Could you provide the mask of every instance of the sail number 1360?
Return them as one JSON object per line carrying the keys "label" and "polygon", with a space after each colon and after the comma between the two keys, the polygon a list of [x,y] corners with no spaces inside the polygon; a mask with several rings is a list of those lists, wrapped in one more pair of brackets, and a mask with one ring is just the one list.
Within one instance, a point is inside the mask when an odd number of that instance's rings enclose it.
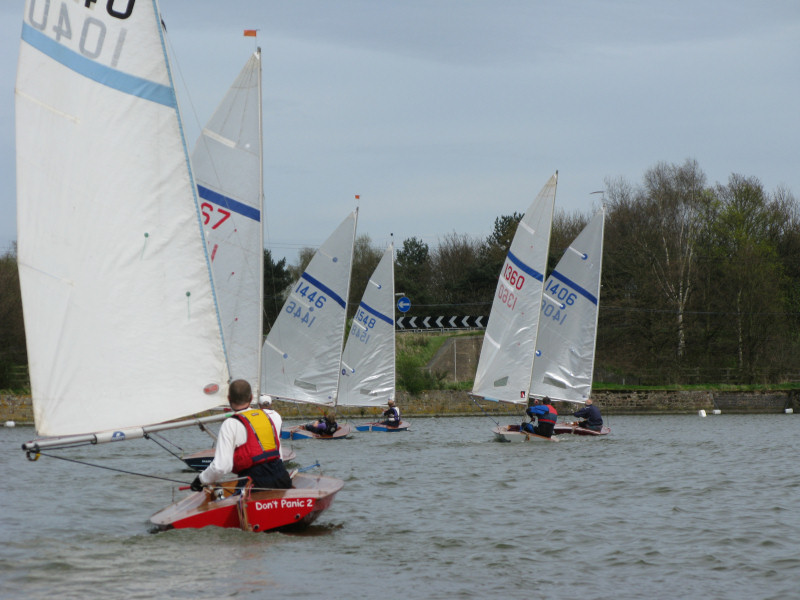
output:
{"label": "sail number 1360", "polygon": [[508,264],[504,270],[503,275],[506,280],[514,287],[518,290],[521,290],[524,285],[525,281],[525,276],[517,271],[511,264]]}

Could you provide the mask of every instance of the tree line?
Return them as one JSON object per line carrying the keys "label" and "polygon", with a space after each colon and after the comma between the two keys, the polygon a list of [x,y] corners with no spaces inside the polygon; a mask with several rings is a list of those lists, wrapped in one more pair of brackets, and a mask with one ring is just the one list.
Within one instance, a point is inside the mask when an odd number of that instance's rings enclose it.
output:
{"label": "tree line", "polygon": [[[595,380],[635,384],[706,383],[780,383],[800,378],[800,214],[797,201],[788,189],[766,191],[758,179],[732,173],[726,183],[709,184],[697,161],[687,160],[682,164],[659,163],[646,171],[638,184],[619,178],[605,181],[606,221],[597,344]],[[480,238],[454,232],[443,235],[433,247],[416,237],[405,239],[396,250],[396,289],[413,300],[408,316],[488,315],[499,273],[522,213],[498,216],[488,237]],[[12,249],[0,259],[0,390],[11,367],[26,363],[16,258]],[[264,251],[265,334],[279,313],[288,290],[314,255],[314,248],[303,248],[295,266]],[[356,238],[349,303],[351,317],[384,249],[374,247],[366,234]],[[550,246],[549,273],[592,215],[555,211]]]}

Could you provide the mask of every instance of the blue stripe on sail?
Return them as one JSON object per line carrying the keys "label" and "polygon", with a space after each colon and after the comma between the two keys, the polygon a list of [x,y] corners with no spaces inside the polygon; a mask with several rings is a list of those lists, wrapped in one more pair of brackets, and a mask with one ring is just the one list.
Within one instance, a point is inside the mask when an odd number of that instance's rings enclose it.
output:
{"label": "blue stripe on sail", "polygon": [[393,320],[389,317],[381,313],[369,306],[363,302],[361,302],[360,305],[362,307],[368,312],[378,318],[393,326],[394,324]]}
{"label": "blue stripe on sail", "polygon": [[302,279],[304,279],[322,291],[340,305],[343,309],[346,308],[346,302],[337,294],[332,290],[323,284],[318,280],[312,276],[305,272],[301,276]]}
{"label": "blue stripe on sail", "polygon": [[543,281],[544,279],[542,274],[537,272],[533,269],[518,259],[513,253],[509,252],[508,255],[508,259],[514,264],[522,271],[533,277],[539,281]]}
{"label": "blue stripe on sail", "polygon": [[22,40],[71,70],[107,87],[169,107],[176,108],[177,104],[175,93],[171,87],[160,84],[113,69],[95,62],[63,46],[26,23],[23,23]]}
{"label": "blue stripe on sail", "polygon": [[247,205],[203,186],[198,185],[199,196],[203,199],[208,200],[216,204],[227,208],[243,216],[260,223],[260,211],[253,207]]}
{"label": "blue stripe on sail", "polygon": [[597,306],[598,301],[596,297],[587,290],[578,285],[574,282],[567,278],[557,271],[552,271],[551,276],[560,281],[571,288]]}

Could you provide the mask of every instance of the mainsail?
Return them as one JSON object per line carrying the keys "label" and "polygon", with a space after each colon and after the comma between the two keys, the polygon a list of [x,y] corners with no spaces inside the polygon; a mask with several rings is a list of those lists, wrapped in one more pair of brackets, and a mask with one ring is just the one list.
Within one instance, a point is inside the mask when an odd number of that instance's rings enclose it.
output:
{"label": "mainsail", "polygon": [[605,210],[599,210],[566,251],[545,284],[530,394],[539,397],[548,396],[554,400],[564,400],[584,403],[591,393],[596,339],[601,275]]}
{"label": "mainsail", "polygon": [[247,379],[256,394],[259,387],[260,355],[262,340],[263,255],[262,210],[263,206],[261,112],[261,49],[252,54],[200,135],[192,155],[192,162],[199,193],[204,227],[212,267],[232,379]]}
{"label": "mainsail", "polygon": [[339,378],[353,250],[357,218],[357,209],[347,217],[317,251],[308,266],[294,285],[279,315],[265,340],[262,352],[261,392],[288,400],[335,406]]}
{"label": "mainsail", "polygon": [[381,406],[394,397],[395,391],[394,261],[392,244],[390,244],[369,280],[358,309],[354,317],[344,350],[339,388],[338,405],[349,406]]}
{"label": "mainsail", "polygon": [[472,393],[487,400],[515,403],[526,403],[529,392],[548,252],[557,181],[557,173],[551,177],[526,212],[518,227],[499,277],[497,288],[485,333]]}
{"label": "mainsail", "polygon": [[201,224],[201,214],[182,130],[156,2],[87,3],[26,1],[16,84],[16,125],[18,213],[18,254],[35,421],[38,435],[59,436],[137,427],[190,415],[224,403],[229,376]]}

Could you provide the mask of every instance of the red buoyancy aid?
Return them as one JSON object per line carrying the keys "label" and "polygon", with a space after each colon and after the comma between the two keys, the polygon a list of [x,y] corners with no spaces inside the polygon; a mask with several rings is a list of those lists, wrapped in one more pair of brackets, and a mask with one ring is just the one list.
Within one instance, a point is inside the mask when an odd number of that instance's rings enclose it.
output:
{"label": "red buoyancy aid", "polygon": [[233,417],[237,418],[245,427],[247,434],[246,442],[234,450],[233,463],[233,472],[238,473],[255,465],[264,462],[270,462],[280,458],[280,447],[279,436],[269,416],[261,410],[253,409],[234,414]]}
{"label": "red buoyancy aid", "polygon": [[556,410],[553,406],[548,404],[549,405],[544,405],[548,408],[549,412],[547,415],[543,415],[538,417],[539,421],[547,423],[551,423],[555,424],[557,420],[558,414]]}

